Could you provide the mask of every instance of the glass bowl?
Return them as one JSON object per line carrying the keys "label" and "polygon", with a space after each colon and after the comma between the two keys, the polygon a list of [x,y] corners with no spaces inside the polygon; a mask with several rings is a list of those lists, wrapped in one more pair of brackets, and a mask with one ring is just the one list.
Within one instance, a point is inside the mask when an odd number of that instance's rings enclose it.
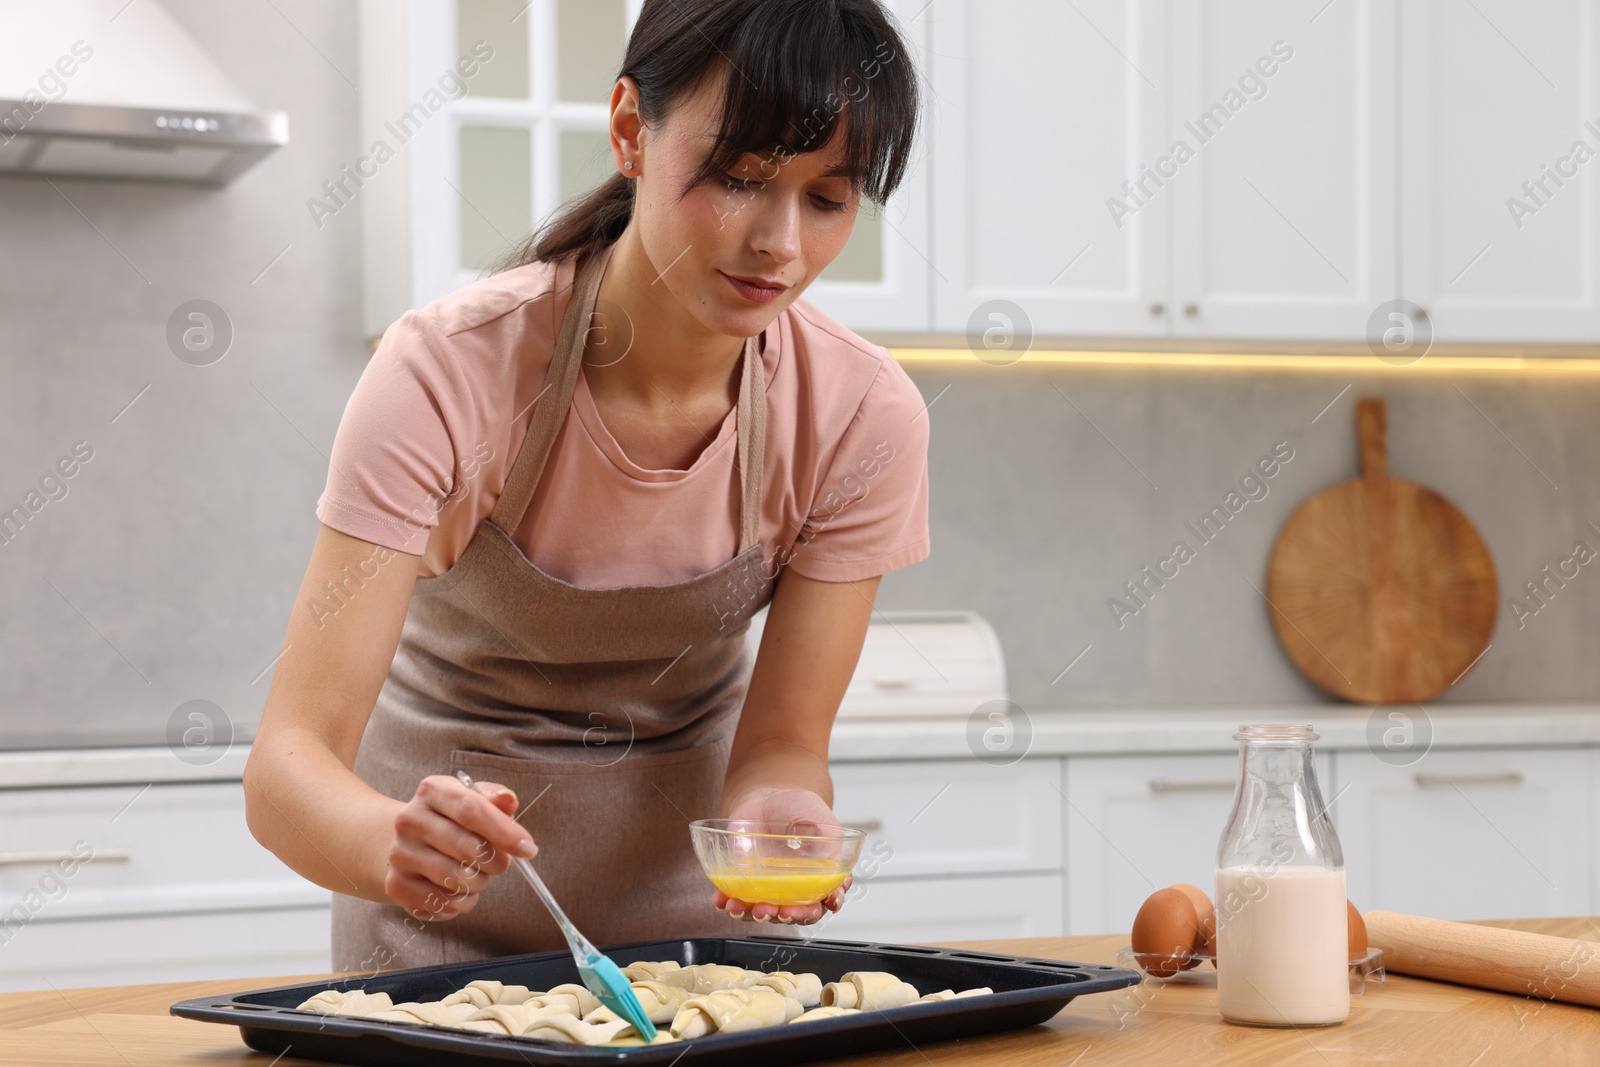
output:
{"label": "glass bowl", "polygon": [[752,903],[807,904],[819,903],[846,880],[859,857],[866,834],[864,830],[842,826],[742,820],[707,819],[690,822],[691,839],[699,862],[711,882],[728,897]]}

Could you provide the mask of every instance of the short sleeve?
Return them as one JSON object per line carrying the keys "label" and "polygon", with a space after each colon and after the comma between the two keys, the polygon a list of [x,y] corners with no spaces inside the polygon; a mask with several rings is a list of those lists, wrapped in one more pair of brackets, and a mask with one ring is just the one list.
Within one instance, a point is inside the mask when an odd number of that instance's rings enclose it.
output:
{"label": "short sleeve", "polygon": [[450,362],[440,354],[446,349],[438,324],[426,312],[409,311],[389,327],[346,405],[333,443],[326,487],[316,506],[316,515],[323,524],[356,538],[402,552],[421,556],[452,492],[455,474],[466,457],[461,455],[452,425],[466,401],[465,391]]}
{"label": "short sleeve", "polygon": [[828,470],[786,565],[810,579],[834,582],[860,581],[919,562],[930,554],[927,457],[930,416],[917,387],[888,351],[879,346],[882,364],[831,459]]}

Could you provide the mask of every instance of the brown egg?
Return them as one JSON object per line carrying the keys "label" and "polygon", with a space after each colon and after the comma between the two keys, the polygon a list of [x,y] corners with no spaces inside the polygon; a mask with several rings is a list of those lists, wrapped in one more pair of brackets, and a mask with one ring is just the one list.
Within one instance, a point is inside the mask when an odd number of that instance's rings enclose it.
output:
{"label": "brown egg", "polygon": [[1368,936],[1367,931],[1363,918],[1352,902],[1347,900],[1348,928],[1348,945],[1349,959],[1353,961],[1365,956],[1369,949]]}
{"label": "brown egg", "polygon": [[1131,941],[1136,960],[1147,973],[1155,977],[1170,977],[1180,971],[1189,961],[1201,936],[1199,921],[1195,908],[1186,894],[1174,887],[1153,892],[1140,909],[1133,924]]}
{"label": "brown egg", "polygon": [[[1180,883],[1171,887],[1184,893],[1196,910],[1200,935],[1193,951],[1198,955],[1215,956],[1216,917],[1215,910],[1210,899],[1204,891],[1193,885]],[[1193,958],[1182,968],[1186,970],[1199,965],[1201,961],[1197,958]]]}

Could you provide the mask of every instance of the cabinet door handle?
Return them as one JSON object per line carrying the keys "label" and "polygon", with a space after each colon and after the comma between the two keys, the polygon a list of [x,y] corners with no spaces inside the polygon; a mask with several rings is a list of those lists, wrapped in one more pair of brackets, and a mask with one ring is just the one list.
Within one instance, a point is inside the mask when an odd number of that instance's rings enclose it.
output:
{"label": "cabinet door handle", "polygon": [[1151,779],[1148,784],[1149,791],[1154,794],[1234,791],[1236,784],[1233,780],[1194,781],[1172,781],[1160,779]]}
{"label": "cabinet door handle", "polygon": [[1417,774],[1414,778],[1416,785],[1421,788],[1434,788],[1450,786],[1479,785],[1522,785],[1525,777],[1519,772],[1488,773],[1487,774],[1439,775]]}
{"label": "cabinet door handle", "polygon": [[1183,310],[1186,317],[1194,317],[1198,316],[1200,310],[1198,304],[1192,302],[1185,305]]}
{"label": "cabinet door handle", "polygon": [[132,850],[128,848],[103,848],[94,850],[90,857],[84,857],[70,850],[0,852],[0,866],[51,865],[62,861],[97,862],[124,862],[132,860]]}
{"label": "cabinet door handle", "polygon": [[876,818],[854,821],[843,820],[840,825],[855,828],[870,832],[875,832],[883,830],[883,820]]}
{"label": "cabinet door handle", "polygon": [[1163,302],[1157,301],[1151,303],[1149,307],[1149,314],[1154,317],[1159,317],[1165,315],[1165,306]]}

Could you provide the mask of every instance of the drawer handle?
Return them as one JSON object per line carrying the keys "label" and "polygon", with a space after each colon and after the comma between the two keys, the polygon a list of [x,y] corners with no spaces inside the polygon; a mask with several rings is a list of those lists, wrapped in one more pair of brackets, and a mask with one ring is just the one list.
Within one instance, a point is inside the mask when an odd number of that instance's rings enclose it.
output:
{"label": "drawer handle", "polygon": [[94,862],[124,862],[132,860],[132,850],[128,848],[105,848],[94,850],[88,858],[69,850],[0,852],[0,866],[49,865],[63,861]]}
{"label": "drawer handle", "polygon": [[1421,788],[1431,788],[1468,785],[1521,785],[1524,781],[1524,776],[1519,772],[1506,772],[1497,774],[1461,775],[1438,775],[1418,774],[1414,776],[1416,785]]}
{"label": "drawer handle", "polygon": [[865,820],[853,821],[842,821],[840,825],[859,829],[870,832],[875,832],[883,830],[883,824],[881,819],[874,818]]}
{"label": "drawer handle", "polygon": [[1149,791],[1154,794],[1234,791],[1236,784],[1233,780],[1198,781],[1172,781],[1160,779],[1153,779],[1148,782]]}

